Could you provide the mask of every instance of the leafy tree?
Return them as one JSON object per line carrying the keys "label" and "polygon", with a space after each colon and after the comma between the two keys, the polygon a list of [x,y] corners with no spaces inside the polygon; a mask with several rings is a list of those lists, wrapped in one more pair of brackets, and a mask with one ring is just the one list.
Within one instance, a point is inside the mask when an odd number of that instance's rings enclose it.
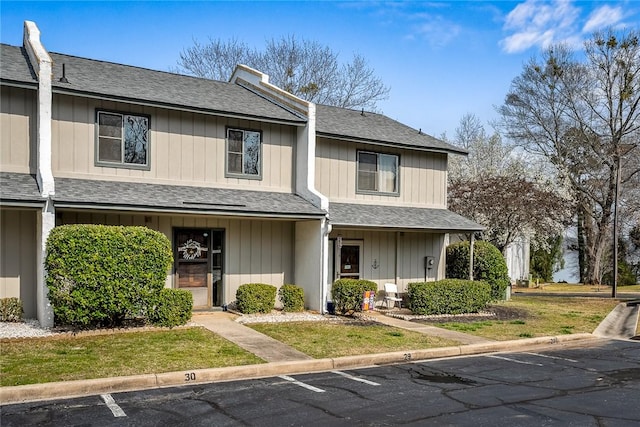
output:
{"label": "leafy tree", "polygon": [[525,65],[522,74],[513,80],[504,104],[498,109],[502,118],[501,123],[509,137],[529,152],[546,158],[557,169],[559,176],[568,182],[576,200],[583,269],[582,282],[599,284],[602,273],[602,261],[609,246],[618,171],[624,171],[620,181],[624,192],[640,171],[640,163],[629,164],[629,159],[636,159],[640,138],[640,46],[638,33],[634,31],[617,33],[611,29],[605,32],[595,33],[585,44],[585,60],[581,62],[570,49],[563,45],[551,46],[539,61],[534,57]]}
{"label": "leafy tree", "polygon": [[293,94],[311,102],[347,108],[363,108],[375,111],[377,102],[388,98],[389,88],[376,76],[363,57],[358,54],[353,55],[351,62],[340,63],[337,53],[317,42],[290,36],[268,40],[263,51],[250,48],[246,43],[233,39],[226,41],[219,39],[211,40],[206,44],[201,44],[196,41],[193,46],[183,50],[177,63],[178,67],[176,71],[195,76],[219,80],[229,80],[237,64],[243,64],[259,70],[269,75],[271,83]]}
{"label": "leafy tree", "polygon": [[562,236],[557,236],[549,238],[546,247],[539,247],[531,251],[530,260],[530,270],[534,279],[540,279],[546,282],[551,282],[553,279],[553,273],[557,271],[564,266],[562,242],[563,242]]}
{"label": "leafy tree", "polygon": [[518,176],[497,176],[487,175],[476,178],[466,178],[452,179],[449,185],[449,207],[452,211],[468,217],[487,227],[482,233],[481,238],[490,242],[502,252],[519,236],[532,236],[536,235],[549,236],[560,235],[570,218],[572,210],[571,202],[538,184]]}
{"label": "leafy tree", "polygon": [[451,143],[468,151],[468,156],[451,156],[449,170],[449,177],[453,179],[466,178],[478,179],[482,176],[491,175],[508,175],[524,173],[526,167],[519,157],[513,153],[513,148],[503,143],[502,136],[498,133],[488,135],[476,115],[470,114],[465,114],[460,121],[460,125],[456,128],[455,139]]}

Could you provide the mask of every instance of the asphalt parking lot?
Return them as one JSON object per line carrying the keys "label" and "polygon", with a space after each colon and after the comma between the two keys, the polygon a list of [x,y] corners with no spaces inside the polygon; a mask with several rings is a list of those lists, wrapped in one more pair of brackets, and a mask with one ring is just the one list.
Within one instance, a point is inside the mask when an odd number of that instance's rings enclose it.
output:
{"label": "asphalt parking lot", "polygon": [[538,426],[545,425],[606,426],[640,426],[640,342],[629,340],[597,340],[584,344],[560,348],[556,346],[536,350],[511,353],[497,353],[382,366],[348,371],[337,371],[149,390],[145,391],[97,395],[74,399],[7,405],[1,408],[0,423],[3,427],[31,425],[54,426],[162,426],[170,425],[209,426],[332,426],[375,425]]}

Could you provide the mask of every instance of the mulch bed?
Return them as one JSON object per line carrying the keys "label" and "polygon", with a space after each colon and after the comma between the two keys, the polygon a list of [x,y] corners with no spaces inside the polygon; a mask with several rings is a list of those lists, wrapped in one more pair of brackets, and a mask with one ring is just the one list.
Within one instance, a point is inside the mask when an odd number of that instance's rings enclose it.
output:
{"label": "mulch bed", "polygon": [[531,315],[525,310],[517,308],[496,305],[494,306],[490,306],[482,313],[472,313],[461,315],[429,316],[424,316],[419,318],[407,319],[414,322],[425,323],[449,323],[453,322],[458,323],[468,323],[491,320],[501,321],[512,320],[523,320],[531,317]]}

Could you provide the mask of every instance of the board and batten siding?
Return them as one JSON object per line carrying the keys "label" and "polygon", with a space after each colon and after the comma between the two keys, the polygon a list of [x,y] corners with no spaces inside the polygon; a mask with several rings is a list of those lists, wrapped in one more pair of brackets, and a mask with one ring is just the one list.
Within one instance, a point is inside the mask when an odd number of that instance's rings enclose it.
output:
{"label": "board and batten siding", "polygon": [[[228,303],[235,300],[236,291],[242,283],[265,283],[279,286],[293,281],[294,252],[294,223],[290,221],[272,220],[259,220],[234,218],[196,216],[175,216],[140,214],[92,212],[86,211],[64,211],[58,213],[57,225],[70,224],[94,224],[134,226],[144,226],[162,233],[171,241],[173,247],[174,229],[182,228],[224,229],[225,233],[223,252],[224,260],[224,302]],[[173,267],[167,278],[167,287],[173,287]]]}
{"label": "board and batten siding", "polygon": [[0,266],[0,298],[16,297],[22,301],[25,318],[35,319],[37,315],[36,309],[37,271],[36,259],[37,253],[36,225],[38,212],[34,210],[18,209],[0,209],[0,216]]}
{"label": "board and batten siding", "polygon": [[37,91],[28,89],[0,86],[0,96],[2,100],[0,104],[0,170],[5,172],[24,173],[35,173],[36,161],[36,144],[37,122]]}
{"label": "board and batten siding", "polygon": [[[228,118],[110,101],[56,94],[53,98],[52,149],[53,176],[72,178],[135,181],[143,180],[150,183],[221,187],[282,192],[291,192],[294,186],[294,151],[296,128],[291,126]],[[96,128],[96,109],[150,116],[151,133],[150,138],[150,171],[125,168],[95,166]],[[225,178],[226,126],[262,132],[262,179]]]}
{"label": "board and batten siding", "polygon": [[[334,202],[351,203],[380,203],[391,205],[435,207],[446,207],[447,177],[447,155],[444,154],[362,144],[345,141],[333,140],[325,138],[318,138],[316,148],[316,171],[315,188]],[[400,160],[399,195],[358,194],[356,190],[356,168],[357,154],[359,150],[378,153],[398,155]]]}
{"label": "board and batten siding", "polygon": [[397,283],[399,292],[406,293],[408,283],[425,281],[424,257],[432,255],[435,259],[435,266],[427,272],[426,281],[440,280],[444,278],[445,258],[444,234],[438,233],[358,230],[335,228],[329,238],[334,239],[341,235],[344,245],[354,241],[363,243],[362,249],[363,265],[362,278],[376,282],[380,291],[384,288],[384,283]]}

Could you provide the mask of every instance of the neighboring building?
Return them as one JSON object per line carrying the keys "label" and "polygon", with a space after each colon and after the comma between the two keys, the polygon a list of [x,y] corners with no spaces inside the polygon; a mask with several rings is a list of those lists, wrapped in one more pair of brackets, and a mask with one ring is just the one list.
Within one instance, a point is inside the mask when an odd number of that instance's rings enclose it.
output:
{"label": "neighboring building", "polygon": [[505,248],[505,257],[508,269],[508,274],[512,283],[514,284],[521,283],[528,283],[530,275],[530,240],[528,237],[520,235],[514,239],[514,241]]}
{"label": "neighboring building", "polygon": [[20,297],[27,317],[37,317],[44,326],[53,324],[42,268],[47,235],[55,225],[78,223],[146,226],[164,233],[173,244],[175,264],[167,276],[166,286],[191,290],[195,309],[211,309],[234,301],[237,288],[243,283],[298,284],[304,288],[307,308],[324,312],[332,283],[337,277],[360,277],[378,282],[381,290],[385,282],[397,283],[402,293],[410,281],[443,279],[445,244],[448,232],[469,233],[483,227],[447,210],[447,156],[466,152],[378,114],[308,103],[268,83],[268,76],[244,66],[238,66],[230,82],[219,82],[48,52],[39,42],[39,32],[34,23],[25,22],[25,39],[23,47],[0,45],[0,251],[0,297]]}

